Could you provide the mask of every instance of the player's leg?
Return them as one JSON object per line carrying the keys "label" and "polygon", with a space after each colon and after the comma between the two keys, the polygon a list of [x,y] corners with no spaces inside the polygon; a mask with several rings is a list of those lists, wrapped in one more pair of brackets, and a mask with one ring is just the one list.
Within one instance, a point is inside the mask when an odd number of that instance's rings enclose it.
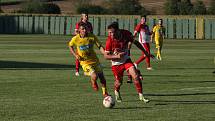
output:
{"label": "player's leg", "polygon": [[146,56],[146,60],[147,70],[152,70],[150,62],[150,58],[151,56],[150,51],[150,47],[149,43],[145,43],[143,44],[146,51],[149,55],[149,56],[150,57]]}
{"label": "player's leg", "polygon": [[98,76],[100,80],[102,91],[102,93],[104,97],[108,96],[108,93],[106,85],[106,80],[104,76],[103,72],[99,72],[101,73],[98,73]]}
{"label": "player's leg", "polygon": [[92,72],[90,76],[91,78],[90,82],[91,80],[91,84],[94,90],[97,91],[98,91],[98,85],[96,79],[97,81],[98,76],[97,76],[96,72]]}
{"label": "player's leg", "polygon": [[161,39],[159,43],[160,49],[159,47],[160,57],[160,61],[161,59],[161,52],[163,45],[163,40]]}
{"label": "player's leg", "polygon": [[142,51],[142,55],[136,60],[134,64],[138,65],[140,63],[146,58],[144,53]]}
{"label": "player's leg", "polygon": [[140,100],[145,102],[145,103],[149,102],[149,100],[144,98],[143,94],[142,83],[140,77],[137,72],[136,68],[135,67],[130,65],[130,63],[127,63],[126,68],[128,68],[129,72],[133,78],[135,80],[133,81],[139,96],[139,98]]}
{"label": "player's leg", "polygon": [[122,100],[120,93],[120,88],[122,84],[123,78],[123,74],[124,70],[123,69],[123,65],[115,65],[117,66],[112,66],[112,71],[115,78],[114,87],[114,91],[115,97],[117,102],[121,102]]}
{"label": "player's leg", "polygon": [[[142,55],[136,60],[134,64],[137,69],[137,65],[143,61],[146,57],[144,52],[142,52]],[[143,46],[144,48],[144,44],[140,44]]]}
{"label": "player's leg", "polygon": [[98,85],[96,81],[98,77],[97,78],[97,74],[93,66],[94,65],[89,65],[85,64],[87,65],[82,65],[82,67],[84,71],[87,76],[90,76],[90,80],[92,88],[96,91],[98,91]]}
{"label": "player's leg", "polygon": [[158,60],[162,60],[160,58],[161,55],[160,54],[160,44],[159,40],[156,39],[155,41],[157,50],[157,56],[156,56]]}
{"label": "player's leg", "polygon": [[76,71],[75,75],[78,76],[79,76],[79,71],[80,63],[78,59],[75,60],[76,67]]}
{"label": "player's leg", "polygon": [[127,83],[132,83],[132,78],[130,74],[129,75],[129,71],[126,71],[127,73],[128,80],[127,78]]}

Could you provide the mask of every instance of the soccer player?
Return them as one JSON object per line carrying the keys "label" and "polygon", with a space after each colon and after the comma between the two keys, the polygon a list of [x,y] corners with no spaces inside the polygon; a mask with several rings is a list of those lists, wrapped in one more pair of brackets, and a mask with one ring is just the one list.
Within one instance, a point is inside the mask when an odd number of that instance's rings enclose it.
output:
{"label": "soccer player", "polygon": [[153,36],[154,38],[157,50],[157,55],[156,56],[158,60],[162,60],[161,56],[161,52],[163,44],[163,42],[165,35],[165,29],[163,25],[163,20],[161,19],[159,19],[158,24],[154,26],[152,32],[153,32],[151,38],[152,43],[153,41]]}
{"label": "soccer player", "polygon": [[150,62],[150,57],[154,58],[153,57],[150,53],[150,37],[151,33],[149,29],[148,25],[146,25],[146,16],[141,16],[141,20],[139,24],[137,24],[137,26],[135,28],[134,34],[133,34],[135,38],[136,36],[139,32],[139,40],[140,44],[144,47],[147,52],[147,54],[148,52],[150,56],[151,57],[146,56],[144,52],[142,52],[142,54],[137,61],[136,60],[134,64],[137,68],[137,65],[145,59],[146,59],[147,70],[152,70],[152,68]]}
{"label": "soccer player", "polygon": [[[93,34],[91,33],[87,33],[87,28],[85,23],[81,23],[80,25],[79,23],[78,33],[77,35],[73,37],[69,43],[69,47],[71,54],[73,54],[77,60],[78,59],[80,61],[80,65],[81,65],[85,73],[86,74],[91,77],[91,84],[94,90],[97,91],[98,89],[97,78],[99,78],[102,86],[102,90],[103,96],[107,96],[108,94],[106,86],[106,80],[104,76],[102,68],[101,68],[99,60],[94,50],[94,45],[98,47],[103,54],[105,53],[104,49],[101,44],[97,37]],[[77,52],[75,52],[74,47],[76,47]]]}
{"label": "soccer player", "polygon": [[[75,35],[78,34],[78,29],[80,24],[85,23],[86,25],[86,29],[88,33],[93,33],[93,29],[92,25],[88,20],[88,14],[86,13],[82,13],[81,16],[81,20],[77,23],[76,24],[75,31]],[[75,64],[76,62],[76,71],[75,75],[78,76],[79,76],[79,71],[80,63],[78,59],[77,58]]]}
{"label": "soccer player", "polygon": [[[115,97],[117,102],[121,102],[122,100],[120,93],[120,88],[122,84],[123,80],[123,72],[127,70],[134,80],[134,84],[136,88],[139,95],[139,98],[140,100],[145,102],[146,103],[150,101],[146,99],[145,99],[142,92],[142,83],[140,77],[137,72],[136,68],[135,68],[133,63],[130,58],[129,53],[129,44],[132,43],[133,43],[139,48],[145,52],[147,56],[149,56],[143,47],[136,41],[134,41],[132,33],[127,30],[119,29],[118,24],[117,22],[112,22],[108,27],[108,36],[106,41],[105,56],[106,59],[111,60],[112,64],[112,71],[115,78],[114,89]],[[118,54],[120,58],[115,58]]]}

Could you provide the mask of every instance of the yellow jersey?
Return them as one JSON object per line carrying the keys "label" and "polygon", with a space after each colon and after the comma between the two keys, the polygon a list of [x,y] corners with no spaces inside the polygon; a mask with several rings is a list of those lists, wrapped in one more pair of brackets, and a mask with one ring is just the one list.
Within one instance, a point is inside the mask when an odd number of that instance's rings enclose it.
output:
{"label": "yellow jersey", "polygon": [[94,45],[96,45],[99,49],[101,46],[101,44],[97,37],[93,34],[89,33],[86,37],[82,38],[81,39],[80,34],[78,34],[72,38],[70,42],[69,41],[69,46],[76,46],[77,50],[77,54],[84,60],[80,60],[80,63],[82,66],[85,65],[99,63],[99,60],[94,50]]}
{"label": "yellow jersey", "polygon": [[163,26],[157,25],[153,27],[153,31],[155,39],[155,41],[159,41],[164,39],[163,38],[165,35],[165,28]]}

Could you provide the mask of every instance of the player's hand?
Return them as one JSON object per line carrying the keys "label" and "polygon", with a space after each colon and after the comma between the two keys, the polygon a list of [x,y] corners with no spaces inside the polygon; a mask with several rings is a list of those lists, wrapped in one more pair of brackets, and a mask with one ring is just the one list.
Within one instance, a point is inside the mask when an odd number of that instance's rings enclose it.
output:
{"label": "player's hand", "polygon": [[76,59],[78,59],[79,61],[83,61],[86,60],[82,57],[78,55],[76,55]]}
{"label": "player's hand", "polygon": [[128,51],[128,56],[130,56],[130,48]]}
{"label": "player's hand", "polygon": [[126,52],[118,52],[117,55],[120,60],[122,57],[124,57],[125,53]]}

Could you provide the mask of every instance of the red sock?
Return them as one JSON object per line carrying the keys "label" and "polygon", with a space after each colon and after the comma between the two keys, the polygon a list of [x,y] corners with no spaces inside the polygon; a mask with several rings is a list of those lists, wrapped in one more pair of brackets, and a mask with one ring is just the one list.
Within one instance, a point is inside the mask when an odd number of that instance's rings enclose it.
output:
{"label": "red sock", "polygon": [[134,79],[134,84],[138,93],[142,93],[142,83],[139,78],[135,80]]}
{"label": "red sock", "polygon": [[79,72],[79,69],[80,63],[78,59],[77,58],[75,62],[76,64],[76,72]]}
{"label": "red sock", "polygon": [[114,89],[117,91],[121,90],[120,89],[121,83],[120,82],[116,80],[114,84]]}
{"label": "red sock", "polygon": [[136,62],[135,60],[136,65],[137,64],[138,64],[144,60],[145,59],[145,55],[143,53]]}

